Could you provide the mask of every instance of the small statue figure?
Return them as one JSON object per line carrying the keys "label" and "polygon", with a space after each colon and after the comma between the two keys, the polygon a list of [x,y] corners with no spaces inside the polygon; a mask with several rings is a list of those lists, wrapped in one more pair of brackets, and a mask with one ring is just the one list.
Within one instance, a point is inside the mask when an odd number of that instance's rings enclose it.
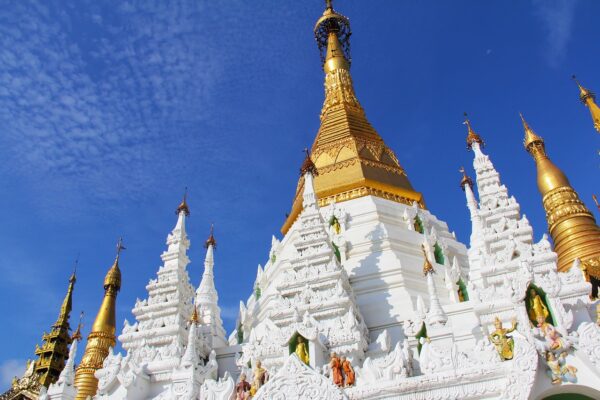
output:
{"label": "small statue figure", "polygon": [[566,352],[561,353],[558,358],[557,358],[553,352],[549,351],[546,354],[546,362],[549,369],[548,372],[552,380],[552,384],[560,384],[564,381],[575,383],[577,379],[576,375],[577,371],[577,368],[573,366],[565,364]]}
{"label": "small statue figure", "polygon": [[489,338],[492,344],[494,344],[499,355],[502,360],[511,360],[513,357],[514,343],[514,339],[510,336],[507,335],[515,330],[517,326],[517,322],[513,319],[512,323],[512,327],[508,329],[503,329],[501,320],[496,316],[494,324],[496,330],[490,334]]}
{"label": "small statue figure", "polygon": [[296,354],[301,361],[308,365],[310,360],[308,351],[307,346],[302,336],[298,335],[297,339],[297,343],[295,351]]}
{"label": "small statue figure", "polygon": [[236,400],[247,400],[250,398],[250,394],[251,386],[246,380],[246,374],[242,373],[240,377],[239,383],[237,384],[235,388],[236,394]]}
{"label": "small statue figure", "polygon": [[330,362],[330,366],[332,379],[334,384],[340,387],[343,386],[343,378],[341,361],[335,352],[331,354]]}
{"label": "small statue figure", "polygon": [[549,349],[554,352],[566,349],[565,342],[561,336],[561,335],[552,324],[548,323],[542,315],[537,316],[537,329],[538,335],[544,338]]}
{"label": "small statue figure", "polygon": [[250,394],[253,397],[256,393],[264,384],[268,378],[268,374],[265,368],[263,368],[260,359],[256,363],[256,367],[254,370],[254,375],[253,384],[251,385]]}
{"label": "small statue figure", "polygon": [[534,288],[530,288],[528,303],[529,308],[528,313],[530,321],[534,324],[538,321],[538,316],[543,316],[544,321],[546,321],[550,315],[548,309],[539,295]]}
{"label": "small statue figure", "polygon": [[345,387],[352,386],[355,384],[355,374],[352,366],[350,360],[346,359],[346,357],[341,357],[341,363],[344,374],[345,381],[344,384]]}

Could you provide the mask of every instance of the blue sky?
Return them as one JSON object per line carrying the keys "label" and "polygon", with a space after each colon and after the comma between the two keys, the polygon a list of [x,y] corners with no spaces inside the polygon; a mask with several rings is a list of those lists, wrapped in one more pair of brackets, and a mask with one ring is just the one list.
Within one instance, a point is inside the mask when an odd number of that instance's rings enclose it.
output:
{"label": "blue sky", "polygon": [[[231,0],[225,1],[0,1],[0,236],[2,244],[0,295],[4,328],[0,333],[0,387],[5,386],[55,319],[77,254],[81,260],[74,298],[73,326],[80,309],[86,312],[86,334],[102,298],[102,280],[113,259],[116,240],[122,235],[127,248],[122,257],[123,287],[118,300],[118,330],[138,297],[145,297],[145,284],[156,275],[166,236],[176,222],[174,212],[185,186],[189,187],[190,274],[195,285],[199,284],[208,226],[214,221],[218,245],[215,274],[227,330],[233,325],[239,301],[250,293],[258,264],[267,261],[271,235],[278,232],[292,199],[305,146],[310,146],[318,128],[323,92],[323,77],[311,28],[323,9],[322,1]],[[574,72],[589,89],[600,91],[600,34],[595,18],[600,12],[600,3],[589,0],[475,1],[379,1],[339,0],[333,5],[352,20],[352,72],[357,93],[372,124],[396,153],[416,189],[423,192],[429,208],[466,242],[471,229],[457,170],[462,165],[470,167],[473,156],[465,150],[462,112],[468,111],[506,185],[532,223],[538,239],[545,230],[545,219],[535,184],[534,161],[524,152],[518,111],[523,112],[534,129],[546,139],[549,155],[567,174],[584,201],[592,208],[591,195],[598,187],[598,136],[570,78]]]}

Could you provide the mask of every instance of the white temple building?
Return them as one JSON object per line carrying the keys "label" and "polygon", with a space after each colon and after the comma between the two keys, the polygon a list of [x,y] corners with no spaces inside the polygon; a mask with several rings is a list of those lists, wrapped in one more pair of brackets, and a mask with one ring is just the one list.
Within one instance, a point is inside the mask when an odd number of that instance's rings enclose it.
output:
{"label": "white temple building", "polygon": [[[186,232],[187,203],[179,205],[176,225],[167,238],[167,249],[161,256],[163,264],[147,286],[148,298],[137,300],[132,311],[136,321],[125,321],[118,339],[125,353],[111,352],[98,372],[97,400],[186,399],[234,400],[243,373],[252,387],[246,398],[271,399],[544,399],[561,394],[575,399],[600,398],[600,330],[595,303],[590,300],[591,287],[577,260],[567,272],[557,272],[557,256],[545,234],[538,242],[516,199],[509,194],[468,120],[468,145],[473,150],[476,184],[464,173],[461,183],[472,225],[469,247],[458,241],[445,222],[426,209],[423,199],[411,186],[395,155],[369,124],[353,90],[346,44],[350,35],[348,20],[333,10],[331,2],[315,28],[318,44],[323,47],[326,98],[321,116],[321,129],[302,167],[297,196],[281,240],[274,236],[263,267],[259,265],[253,291],[241,304],[236,329],[227,336],[221,318],[214,278],[216,242],[212,233],[207,241],[203,277],[195,292],[187,272],[189,242]],[[39,398],[55,400],[75,399],[73,353],[58,382]],[[346,358],[353,367],[354,382],[346,370],[341,386],[331,354]]]}

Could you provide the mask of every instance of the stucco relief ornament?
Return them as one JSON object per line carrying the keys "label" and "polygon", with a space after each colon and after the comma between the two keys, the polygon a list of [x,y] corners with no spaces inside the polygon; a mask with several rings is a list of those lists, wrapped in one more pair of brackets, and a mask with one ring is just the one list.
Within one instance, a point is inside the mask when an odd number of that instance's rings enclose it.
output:
{"label": "stucco relief ornament", "polygon": [[217,381],[212,379],[208,379],[202,384],[200,392],[200,400],[229,400],[232,398],[235,386],[234,380],[232,378],[229,374],[229,372],[225,372],[224,376]]}
{"label": "stucco relief ornament", "polygon": [[600,343],[600,315],[597,323],[588,322],[584,322],[580,324],[577,331],[579,335],[578,349],[586,354],[590,361],[598,368],[600,368],[600,346],[597,344]]}
{"label": "stucco relief ornament", "polygon": [[255,400],[268,400],[275,399],[298,400],[347,400],[346,395],[329,380],[325,376],[310,368],[300,361],[295,354],[291,354],[283,366],[256,394],[253,398]]}
{"label": "stucco relief ornament", "polygon": [[500,398],[508,400],[523,400],[528,399],[534,382],[538,364],[538,355],[534,347],[517,331],[515,331],[514,340],[515,344],[511,372],[509,376],[504,390]]}

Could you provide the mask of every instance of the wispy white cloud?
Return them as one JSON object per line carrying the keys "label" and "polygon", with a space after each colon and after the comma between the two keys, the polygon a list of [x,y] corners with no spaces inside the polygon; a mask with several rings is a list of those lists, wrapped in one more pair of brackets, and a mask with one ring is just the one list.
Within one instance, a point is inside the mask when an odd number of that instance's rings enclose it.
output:
{"label": "wispy white cloud", "polygon": [[545,51],[548,63],[554,67],[559,65],[566,56],[568,44],[571,37],[574,17],[577,4],[577,0],[533,0],[534,9],[536,14],[541,21],[546,35]]}
{"label": "wispy white cloud", "polygon": [[[185,143],[193,129],[211,113],[210,100],[214,83],[219,77],[219,55],[211,47],[210,33],[201,30],[197,21],[202,12],[202,1],[120,3],[120,7],[100,7],[93,2],[79,3],[78,7],[51,7],[52,2],[24,1],[12,4],[0,14],[0,122],[3,130],[0,140],[0,154],[5,161],[0,166],[0,171],[32,181],[44,196],[44,203],[55,210],[57,203],[67,208],[74,202],[96,203],[106,210],[117,200],[139,201],[152,194],[172,170],[182,169],[195,154]],[[195,138],[193,146],[203,146],[202,138]]]}
{"label": "wispy white cloud", "polygon": [[26,363],[24,360],[9,359],[3,361],[0,365],[0,392],[3,392],[9,388],[14,377],[21,377],[25,371]]}

